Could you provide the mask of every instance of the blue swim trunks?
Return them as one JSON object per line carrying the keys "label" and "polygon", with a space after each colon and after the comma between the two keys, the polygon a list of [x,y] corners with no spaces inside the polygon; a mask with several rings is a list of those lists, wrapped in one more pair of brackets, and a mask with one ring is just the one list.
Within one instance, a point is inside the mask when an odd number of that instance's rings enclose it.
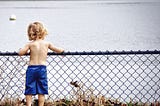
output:
{"label": "blue swim trunks", "polygon": [[26,73],[26,80],[25,89],[25,93],[23,94],[27,95],[31,95],[42,94],[48,94],[48,88],[47,73],[46,66],[44,65],[31,65],[29,66],[28,67]]}

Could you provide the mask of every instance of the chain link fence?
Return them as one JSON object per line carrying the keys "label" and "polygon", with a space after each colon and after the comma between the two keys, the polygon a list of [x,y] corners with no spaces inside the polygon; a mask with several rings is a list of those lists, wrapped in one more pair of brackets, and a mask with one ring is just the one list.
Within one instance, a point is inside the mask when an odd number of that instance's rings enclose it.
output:
{"label": "chain link fence", "polygon": [[[76,83],[81,86],[83,92],[85,92],[86,98],[91,92],[95,96],[102,95],[108,98],[114,98],[119,99],[126,102],[130,100],[131,97],[133,100],[150,101],[160,101],[160,51],[109,51],[103,52],[66,52],[62,55],[63,54],[50,53],[48,54],[47,63],[48,76],[49,92],[48,98],[56,99],[63,98],[74,98],[74,88],[73,83]],[[28,55],[20,57],[17,53],[11,53],[5,52],[7,53],[0,53],[0,101],[6,97],[11,98],[24,98],[25,80],[25,74],[28,64],[29,57]]]}

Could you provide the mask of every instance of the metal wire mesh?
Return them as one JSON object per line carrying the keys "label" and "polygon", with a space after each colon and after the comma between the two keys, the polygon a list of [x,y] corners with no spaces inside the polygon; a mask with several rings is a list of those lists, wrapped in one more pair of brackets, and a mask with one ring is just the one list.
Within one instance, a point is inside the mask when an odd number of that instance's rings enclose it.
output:
{"label": "metal wire mesh", "polygon": [[[83,89],[87,96],[87,92],[92,89],[94,95],[104,95],[105,97],[118,98],[124,101],[129,101],[131,97],[133,100],[150,101],[160,101],[160,51],[128,51],[130,52],[123,51],[119,52],[115,51],[111,52],[107,51],[105,52],[68,52],[63,54],[64,56],[61,54],[49,53],[47,60],[48,79],[49,89],[49,93],[48,98],[56,99],[61,98],[69,98],[73,96],[73,86],[69,83],[72,81],[76,81],[83,85]],[[0,100],[6,97],[13,98],[23,98],[23,94],[25,86],[25,72],[27,68],[29,57],[28,55],[20,57],[15,53],[1,53],[0,56]]]}

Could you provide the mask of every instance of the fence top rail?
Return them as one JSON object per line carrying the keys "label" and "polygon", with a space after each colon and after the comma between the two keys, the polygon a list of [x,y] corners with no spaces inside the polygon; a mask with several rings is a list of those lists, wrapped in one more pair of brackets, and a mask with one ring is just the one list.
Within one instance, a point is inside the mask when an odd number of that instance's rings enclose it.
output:
{"label": "fence top rail", "polygon": [[[117,50],[113,51],[99,51],[95,52],[95,51],[86,52],[86,51],[81,52],[75,51],[77,52],[71,52],[67,51],[69,52],[59,53],[49,52],[48,55],[128,55],[143,54],[160,54],[160,50],[148,51],[150,50],[142,51],[138,50],[140,51],[131,51],[133,50],[129,51],[123,51],[125,50],[121,51],[115,51]],[[0,56],[18,56],[18,53],[16,52],[0,52]],[[26,54],[26,55],[30,55],[28,54],[30,53]]]}

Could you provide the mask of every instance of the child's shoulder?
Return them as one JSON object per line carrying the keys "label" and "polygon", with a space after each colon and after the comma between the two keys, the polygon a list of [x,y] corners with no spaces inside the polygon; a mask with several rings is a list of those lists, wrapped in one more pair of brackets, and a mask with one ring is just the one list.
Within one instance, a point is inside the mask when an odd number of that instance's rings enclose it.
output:
{"label": "child's shoulder", "polygon": [[42,40],[42,43],[49,44],[51,42],[44,40]]}
{"label": "child's shoulder", "polygon": [[43,42],[47,44],[51,44],[51,42],[49,41],[43,40]]}
{"label": "child's shoulder", "polygon": [[50,45],[52,43],[50,41],[42,40],[40,41],[31,41],[26,44],[29,46],[40,44],[43,45],[43,44],[46,45]]}
{"label": "child's shoulder", "polygon": [[28,41],[26,45],[31,45],[35,43],[33,41],[29,41],[29,43]]}
{"label": "child's shoulder", "polygon": [[47,46],[50,46],[51,44],[51,42],[46,40],[42,40],[41,43]]}
{"label": "child's shoulder", "polygon": [[30,47],[36,44],[36,42],[34,41],[30,41],[25,44]]}

